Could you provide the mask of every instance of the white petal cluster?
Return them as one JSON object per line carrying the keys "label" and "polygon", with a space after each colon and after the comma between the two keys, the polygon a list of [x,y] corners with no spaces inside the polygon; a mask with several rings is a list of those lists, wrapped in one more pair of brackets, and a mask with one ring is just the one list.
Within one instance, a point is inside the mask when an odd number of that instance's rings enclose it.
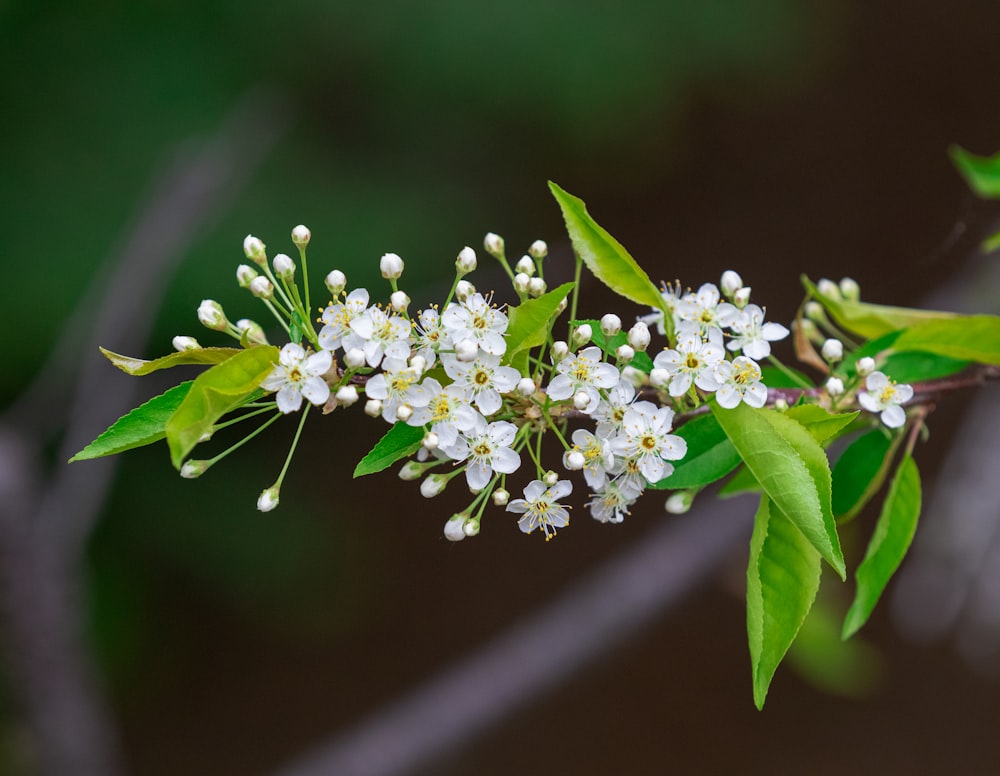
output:
{"label": "white petal cluster", "polygon": [[875,371],[868,374],[865,384],[866,391],[859,392],[858,400],[862,407],[868,411],[879,415],[883,424],[890,428],[897,428],[903,426],[906,421],[906,415],[901,406],[913,397],[913,389],[910,385],[894,383],[887,375],[879,371]]}

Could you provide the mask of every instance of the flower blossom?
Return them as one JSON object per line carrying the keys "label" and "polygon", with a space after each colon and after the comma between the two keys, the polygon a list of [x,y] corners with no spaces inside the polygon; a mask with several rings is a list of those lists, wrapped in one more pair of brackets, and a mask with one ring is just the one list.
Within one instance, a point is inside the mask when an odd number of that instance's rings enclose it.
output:
{"label": "flower blossom", "polygon": [[625,415],[623,423],[623,434],[612,440],[611,447],[613,453],[631,461],[649,484],[655,483],[672,473],[673,467],[668,461],[682,459],[687,450],[687,442],[682,438],[670,433],[674,412],[669,407],[658,407],[651,402],[641,401],[632,405]]}
{"label": "flower blossom", "polygon": [[580,392],[585,393],[589,400],[582,411],[590,415],[600,404],[601,398],[598,388],[609,389],[617,385],[620,379],[620,374],[615,366],[602,361],[602,351],[599,347],[593,346],[585,349],[577,355],[569,355],[557,364],[556,370],[559,374],[550,381],[547,391],[550,398],[557,401],[567,399]]}
{"label": "flower blossom", "polygon": [[288,343],[279,352],[279,362],[261,384],[262,389],[269,391],[277,391],[276,403],[280,411],[287,414],[299,410],[304,396],[314,405],[323,405],[329,397],[330,389],[322,376],[332,367],[332,354],[325,350],[307,356],[302,346],[296,343]]}
{"label": "flower blossom", "polygon": [[487,486],[493,473],[506,474],[513,473],[521,464],[520,456],[511,447],[516,437],[517,427],[512,423],[505,421],[487,422],[483,417],[477,416],[475,423],[471,429],[459,436],[453,445],[438,447],[444,454],[457,462],[468,461],[465,473],[469,488],[478,491]]}
{"label": "flower blossom", "polygon": [[720,385],[716,393],[718,405],[726,409],[734,409],[741,401],[755,408],[763,407],[767,399],[767,389],[761,382],[762,373],[756,362],[745,356],[738,356],[732,362],[723,361],[716,365],[715,376]]}
{"label": "flower blossom", "polygon": [[524,488],[525,498],[511,500],[506,507],[507,511],[523,515],[517,522],[521,531],[529,534],[540,527],[544,531],[546,542],[556,535],[556,530],[569,524],[569,515],[567,508],[558,503],[559,499],[566,497],[573,491],[572,481],[560,480],[549,486],[541,480],[535,479]]}
{"label": "flower blossom", "polygon": [[457,343],[467,339],[475,342],[480,350],[493,356],[502,356],[506,350],[506,341],[503,335],[508,325],[508,317],[489,302],[478,292],[467,297],[458,304],[450,304],[443,312],[441,318],[442,324],[449,334],[453,342]]}
{"label": "flower blossom", "polygon": [[760,360],[769,356],[771,352],[770,342],[780,340],[788,336],[789,330],[783,325],[772,322],[764,322],[764,311],[758,306],[754,304],[748,304],[739,313],[731,325],[733,337],[727,344],[728,349],[732,351],[741,350],[743,355],[756,360]]}
{"label": "flower blossom", "polygon": [[903,425],[906,419],[905,412],[900,405],[910,400],[914,394],[911,386],[906,384],[898,384],[892,381],[883,373],[878,370],[869,374],[866,379],[866,391],[858,393],[858,400],[862,407],[872,413],[880,413],[881,420],[888,428],[897,428]]}

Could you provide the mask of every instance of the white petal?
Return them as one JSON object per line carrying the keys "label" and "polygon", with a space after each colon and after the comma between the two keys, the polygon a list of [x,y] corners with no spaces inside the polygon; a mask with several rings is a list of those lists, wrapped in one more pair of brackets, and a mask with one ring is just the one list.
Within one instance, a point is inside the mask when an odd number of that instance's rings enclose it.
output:
{"label": "white petal", "polygon": [[280,411],[287,414],[298,410],[301,406],[302,400],[302,393],[294,387],[286,385],[277,393],[276,402]]}
{"label": "white petal", "polygon": [[893,405],[886,408],[881,414],[881,420],[888,428],[898,428],[905,424],[906,417],[905,412],[901,407]]}

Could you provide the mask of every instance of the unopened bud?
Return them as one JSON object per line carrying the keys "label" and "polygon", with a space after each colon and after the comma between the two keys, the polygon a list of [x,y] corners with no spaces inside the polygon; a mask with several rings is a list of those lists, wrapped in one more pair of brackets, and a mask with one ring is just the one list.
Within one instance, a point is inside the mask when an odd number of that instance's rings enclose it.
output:
{"label": "unopened bud", "polygon": [[287,255],[282,253],[276,255],[272,261],[275,275],[280,278],[286,281],[290,281],[294,277],[295,269],[295,262]]}
{"label": "unopened bud", "polygon": [[257,509],[262,512],[269,512],[278,506],[279,500],[279,488],[273,486],[262,491],[257,501]]}
{"label": "unopened bud", "polygon": [[176,351],[181,352],[200,349],[202,347],[194,337],[183,335],[178,335],[173,338],[172,343]]}
{"label": "unopened bud", "polygon": [[683,514],[689,511],[693,501],[694,494],[690,491],[678,491],[671,494],[666,500],[665,505],[665,509],[668,513],[675,514]]}
{"label": "unopened bud", "polygon": [[515,275],[513,280],[513,284],[516,291],[520,294],[528,294],[531,278],[527,273],[520,272]]}
{"label": "unopened bud", "polygon": [[240,264],[237,269],[236,275],[238,283],[241,288],[247,288],[255,277],[259,274],[255,269],[250,266],[245,264]]}
{"label": "unopened bud", "polygon": [[400,404],[396,410],[396,419],[404,422],[409,420],[412,416],[413,410],[411,406],[407,404]]}
{"label": "unopened bud", "polygon": [[422,475],[424,467],[420,464],[414,461],[407,461],[401,468],[398,474],[399,478],[405,481],[412,481],[420,478]]}
{"label": "unopened bud", "polygon": [[539,240],[535,240],[528,249],[529,254],[536,259],[542,259],[546,257],[548,252],[548,247],[545,241]]}
{"label": "unopened bud", "polygon": [[733,302],[735,306],[741,309],[745,307],[748,303],[750,298],[751,290],[750,286],[744,286],[736,291],[733,296]]}
{"label": "unopened bud", "polygon": [[344,362],[347,367],[353,369],[361,368],[365,365],[366,361],[364,350],[356,347],[353,347],[346,350],[343,357]]}
{"label": "unopened bud", "polygon": [[243,247],[245,256],[262,267],[266,262],[266,251],[265,246],[262,241],[258,238],[248,234],[244,240]]}
{"label": "unopened bud", "polygon": [[423,374],[426,369],[427,363],[425,358],[419,354],[413,356],[408,363],[409,366],[418,376]]}
{"label": "unopened bud", "polygon": [[326,275],[325,284],[332,297],[336,298],[343,292],[346,286],[346,277],[342,271],[338,270],[333,270]]}
{"label": "unopened bud", "polygon": [[671,378],[670,372],[666,369],[657,367],[651,370],[649,374],[649,383],[656,388],[661,388],[667,385]]}
{"label": "unopened bud", "polygon": [[843,343],[838,339],[830,338],[825,341],[821,347],[821,356],[828,362],[835,362],[840,361],[843,357]]}
{"label": "unopened bud", "polygon": [[430,451],[437,449],[440,443],[439,436],[434,432],[427,432],[422,441],[422,446],[426,449]]}
{"label": "unopened bud", "polygon": [[198,308],[197,314],[200,322],[207,328],[219,331],[223,331],[227,328],[228,322],[222,307],[218,302],[214,300],[206,299],[201,302]]}
{"label": "unopened bud", "polygon": [[450,541],[457,542],[463,540],[466,536],[464,529],[464,524],[466,519],[466,515],[456,514],[451,517],[445,524],[443,532],[446,539]]}
{"label": "unopened bud", "polygon": [[585,411],[589,406],[591,402],[591,397],[584,391],[578,391],[573,398],[574,407],[581,411]]}
{"label": "unopened bud", "polygon": [[826,389],[830,396],[839,396],[844,393],[845,387],[842,379],[835,377],[830,377],[825,384]]}
{"label": "unopened bud", "polygon": [[506,506],[509,501],[510,493],[505,489],[499,488],[493,492],[492,498],[494,505],[501,507]]}
{"label": "unopened bud", "polygon": [[404,312],[407,308],[410,302],[410,299],[406,293],[402,291],[395,291],[390,296],[390,304],[393,310],[400,313]]}
{"label": "unopened bud", "polygon": [[601,317],[600,326],[603,333],[606,337],[611,337],[616,335],[621,331],[622,325],[621,319],[617,314],[609,313]]}
{"label": "unopened bud", "polygon": [[267,339],[262,327],[257,323],[249,319],[241,319],[236,322],[235,326],[242,336],[245,336],[248,343],[260,345],[268,344]]}
{"label": "unopened bud", "polygon": [[547,285],[543,279],[539,277],[532,277],[529,283],[528,290],[530,295],[536,298],[544,294],[547,289]]}
{"label": "unopened bud", "polygon": [[841,300],[841,294],[839,285],[831,280],[826,278],[821,278],[817,284],[817,289],[821,295],[834,300]]}
{"label": "unopened bud", "polygon": [[272,298],[274,292],[273,285],[267,277],[259,275],[250,282],[249,290],[255,297],[267,300]]}
{"label": "unopened bud", "polygon": [[474,271],[477,266],[477,258],[474,250],[470,247],[466,246],[459,253],[456,259],[456,270],[461,273],[464,274]]}
{"label": "unopened bud", "polygon": [[588,324],[582,324],[574,330],[573,341],[574,347],[578,348],[590,342],[593,335],[592,327]]}
{"label": "unopened bud", "polygon": [[454,344],[454,353],[457,360],[463,362],[469,362],[474,361],[478,354],[478,344],[472,339],[466,338]]}
{"label": "unopened bud", "polygon": [[860,377],[865,377],[872,373],[875,369],[875,360],[871,357],[861,357],[856,364],[856,372]]}
{"label": "unopened bud", "polygon": [[377,399],[368,399],[365,404],[364,409],[365,414],[371,417],[379,417],[382,413],[383,406],[381,400]]}
{"label": "unopened bud", "polygon": [[467,519],[462,526],[465,537],[474,537],[478,535],[480,531],[480,522],[476,519]]}
{"label": "unopened bud", "polygon": [[568,304],[568,300],[565,296],[558,304],[556,308],[556,314],[557,316],[566,310]]}
{"label": "unopened bud", "polygon": [[192,479],[200,477],[210,467],[210,462],[206,460],[187,460],[182,466],[180,470],[180,477],[188,479]]}
{"label": "unopened bud", "polygon": [[732,270],[727,270],[722,273],[720,284],[723,294],[727,297],[732,298],[735,293],[743,287],[743,282],[741,276],[736,272]]}
{"label": "unopened bud", "polygon": [[633,325],[627,335],[628,344],[638,352],[644,352],[650,343],[651,337],[648,327],[645,323],[640,321]]}
{"label": "unopened bud", "polygon": [[529,256],[525,255],[520,258],[516,264],[514,270],[518,273],[524,273],[530,277],[534,275],[536,267],[533,259]]}
{"label": "unopened bud", "polygon": [[860,298],[860,287],[856,280],[849,277],[846,277],[841,279],[839,286],[840,291],[845,300],[852,301],[858,301]]}
{"label": "unopened bud", "polygon": [[559,481],[559,477],[558,473],[552,470],[548,470],[543,474],[541,479],[546,485],[550,487],[554,485]]}
{"label": "unopened bud", "polygon": [[504,256],[504,240],[498,235],[491,232],[486,235],[484,239],[484,247],[486,251],[496,258],[500,258]]}
{"label": "unopened bud", "polygon": [[517,384],[517,389],[518,393],[525,397],[533,395],[536,390],[536,385],[533,379],[529,377],[523,377]]}
{"label": "unopened bud", "polygon": [[575,471],[582,470],[586,464],[586,459],[583,453],[578,450],[571,450],[564,453],[563,461],[564,465],[568,470]]}
{"label": "unopened bud", "polygon": [[335,396],[338,403],[343,406],[347,407],[352,405],[358,401],[359,395],[356,386],[348,384],[340,387],[336,392]]}
{"label": "unopened bud", "polygon": [[456,285],[455,294],[456,298],[462,301],[475,294],[476,292],[475,286],[471,283],[463,279],[458,281]]}
{"label": "unopened bud", "polygon": [[404,264],[402,258],[398,255],[394,253],[385,253],[380,260],[380,271],[384,279],[398,279],[401,275],[404,268]]}
{"label": "unopened bud", "polygon": [[551,345],[551,357],[553,364],[555,364],[563,360],[569,354],[570,350],[568,345],[565,341],[557,340]]}
{"label": "unopened bud", "polygon": [[439,474],[429,474],[422,482],[420,486],[420,492],[426,498],[431,498],[436,496],[443,492],[448,481],[447,478]]}
{"label": "unopened bud", "polygon": [[641,370],[631,366],[625,366],[621,371],[621,375],[622,379],[637,388],[641,387],[648,382],[648,377],[646,373]]}
{"label": "unopened bud", "polygon": [[635,356],[635,351],[631,346],[624,344],[617,348],[615,352],[616,358],[620,363],[626,364],[632,361]]}
{"label": "unopened bud", "polygon": [[311,231],[304,225],[298,225],[292,229],[291,235],[293,243],[300,248],[305,248],[309,243],[311,239]]}

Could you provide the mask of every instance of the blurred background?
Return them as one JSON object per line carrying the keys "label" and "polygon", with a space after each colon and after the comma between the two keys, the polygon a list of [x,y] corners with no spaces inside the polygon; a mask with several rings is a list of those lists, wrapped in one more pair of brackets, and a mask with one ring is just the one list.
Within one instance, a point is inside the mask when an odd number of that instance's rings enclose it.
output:
{"label": "blurred background", "polygon": [[[596,524],[579,505],[574,524],[547,545],[494,511],[477,539],[452,546],[441,535],[443,522],[466,501],[450,491],[430,503],[389,472],[355,482],[350,471],[384,430],[357,411],[310,422],[275,513],[257,513],[255,498],[277,476],[295,426],[284,422],[197,481],[179,480],[162,445],[134,451],[115,462],[62,463],[127,408],[163,390],[161,377],[128,378],[103,361],[95,344],[148,359],[168,352],[175,333],[222,345],[196,323],[200,299],[216,297],[234,319],[262,312],[234,280],[244,234],[255,233],[275,252],[291,252],[290,228],[302,222],[313,230],[309,264],[315,276],[340,267],[354,285],[381,292],[377,257],[392,250],[407,261],[402,284],[418,306],[442,297],[458,250],[498,231],[514,260],[538,237],[550,242],[550,279],[569,276],[572,257],[547,179],[578,195],[653,277],[696,286],[736,268],[775,321],[790,321],[801,296],[800,275],[857,278],[866,300],[915,305],[964,276],[978,312],[997,311],[997,293],[976,250],[998,211],[970,195],[946,156],[949,143],[986,155],[1000,148],[998,4],[992,2],[727,0],[715,2],[512,0],[499,4],[459,2],[74,2],[0,1],[0,257],[10,281],[2,293],[7,352],[0,378],[5,499],[2,544],[4,669],[0,683],[0,773],[269,774],[362,723],[469,654],[675,521],[652,494],[619,527]],[[427,774],[735,772],[750,773],[986,773],[999,763],[1000,688],[992,649],[957,650],[947,627],[917,634],[882,607],[851,650],[838,649],[816,621],[813,646],[781,666],[763,714],[752,707],[743,609],[746,521],[735,544],[682,599],[606,645],[600,657],[414,769]],[[963,394],[931,417],[932,442],[916,453],[929,494],[968,400]],[[583,314],[637,314],[586,280]],[[925,524],[962,520],[966,510],[954,500]],[[846,611],[850,589],[834,588],[824,612]],[[481,253],[480,289],[501,278]],[[853,551],[858,552],[876,514],[864,515]]]}

